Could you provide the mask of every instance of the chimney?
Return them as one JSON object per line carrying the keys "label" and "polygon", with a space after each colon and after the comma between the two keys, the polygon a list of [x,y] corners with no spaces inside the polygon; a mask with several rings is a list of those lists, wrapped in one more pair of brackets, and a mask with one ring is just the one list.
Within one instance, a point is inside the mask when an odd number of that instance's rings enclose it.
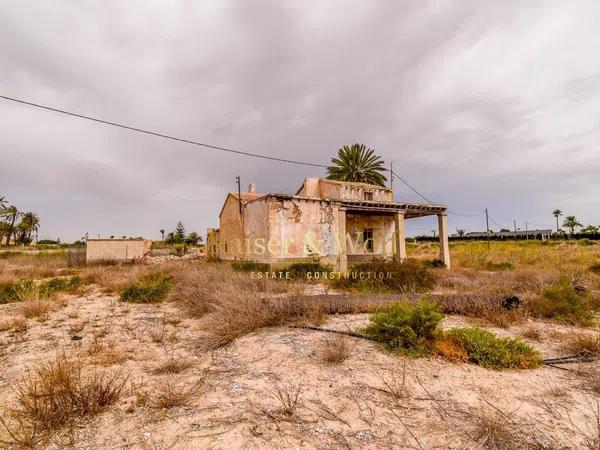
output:
{"label": "chimney", "polygon": [[255,193],[256,191],[256,187],[255,183],[250,183],[249,185],[248,192],[251,193]]}

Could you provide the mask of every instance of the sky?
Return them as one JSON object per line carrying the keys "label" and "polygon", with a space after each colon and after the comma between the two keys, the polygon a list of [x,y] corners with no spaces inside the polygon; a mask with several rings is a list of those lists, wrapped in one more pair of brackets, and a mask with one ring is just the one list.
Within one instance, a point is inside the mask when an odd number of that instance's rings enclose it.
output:
{"label": "sky", "polygon": [[[485,230],[484,208],[489,208],[492,229],[507,228],[549,228],[556,225],[551,210],[558,208],[586,224],[600,224],[600,57],[600,1],[539,1],[307,0],[74,2],[6,0],[0,3],[0,94],[188,139],[276,157],[327,164],[341,146],[358,142],[374,149],[395,171],[429,199],[449,206],[449,229]],[[205,234],[207,227],[218,227],[218,216],[227,192],[236,190],[235,177],[241,176],[243,190],[254,181],[259,192],[295,192],[306,176],[325,176],[324,169],[244,157],[143,135],[42,110],[0,99],[0,194],[23,211],[36,211],[41,217],[40,237],[72,241],[84,235],[160,237],[159,229],[173,230],[180,220],[188,230]],[[408,235],[430,233],[437,226],[433,217],[407,221]],[[393,182],[396,200],[424,201],[398,180]]]}

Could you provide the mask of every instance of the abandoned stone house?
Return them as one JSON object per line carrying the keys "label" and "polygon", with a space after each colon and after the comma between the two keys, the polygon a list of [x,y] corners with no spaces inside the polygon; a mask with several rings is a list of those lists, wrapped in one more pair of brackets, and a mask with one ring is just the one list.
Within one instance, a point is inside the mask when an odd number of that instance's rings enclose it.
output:
{"label": "abandoned stone house", "polygon": [[384,187],[362,183],[344,182],[318,178],[306,178],[296,194],[257,193],[252,183],[247,193],[229,192],[220,213],[220,227],[208,229],[206,244],[208,256],[228,260],[254,261],[268,264],[272,270],[300,260],[317,257],[322,263],[333,265],[338,271],[344,272],[354,263],[371,260],[375,257],[394,257],[400,260],[406,259],[405,232],[405,220],[437,214],[438,220],[440,247],[440,258],[449,268],[450,262],[448,239],[446,207],[441,205],[410,203],[394,201],[392,190]]}

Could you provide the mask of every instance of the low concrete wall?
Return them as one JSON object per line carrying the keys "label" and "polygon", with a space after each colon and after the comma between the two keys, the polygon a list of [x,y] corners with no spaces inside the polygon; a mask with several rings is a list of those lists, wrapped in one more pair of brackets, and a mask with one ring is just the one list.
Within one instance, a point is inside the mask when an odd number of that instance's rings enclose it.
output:
{"label": "low concrete wall", "polygon": [[152,240],[130,239],[88,239],[86,249],[86,263],[103,261],[112,262],[129,262],[143,257],[151,250]]}

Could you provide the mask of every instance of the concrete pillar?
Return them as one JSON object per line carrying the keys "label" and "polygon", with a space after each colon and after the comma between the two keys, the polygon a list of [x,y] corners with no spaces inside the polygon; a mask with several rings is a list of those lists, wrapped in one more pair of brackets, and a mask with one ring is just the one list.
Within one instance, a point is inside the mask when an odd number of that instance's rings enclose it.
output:
{"label": "concrete pillar", "polygon": [[346,233],[346,208],[339,208],[338,217],[338,243],[339,247],[338,250],[339,254],[338,269],[339,272],[345,272],[348,270],[347,261],[347,252],[346,248],[347,244]]}
{"label": "concrete pillar", "polygon": [[404,211],[397,211],[395,215],[395,231],[394,235],[395,255],[395,259],[400,262],[404,261],[407,257],[406,253],[405,234],[405,222]]}
{"label": "concrete pillar", "polygon": [[446,268],[450,268],[450,257],[448,236],[447,223],[447,214],[443,213],[438,215],[439,242],[440,248],[439,259],[445,264]]}

